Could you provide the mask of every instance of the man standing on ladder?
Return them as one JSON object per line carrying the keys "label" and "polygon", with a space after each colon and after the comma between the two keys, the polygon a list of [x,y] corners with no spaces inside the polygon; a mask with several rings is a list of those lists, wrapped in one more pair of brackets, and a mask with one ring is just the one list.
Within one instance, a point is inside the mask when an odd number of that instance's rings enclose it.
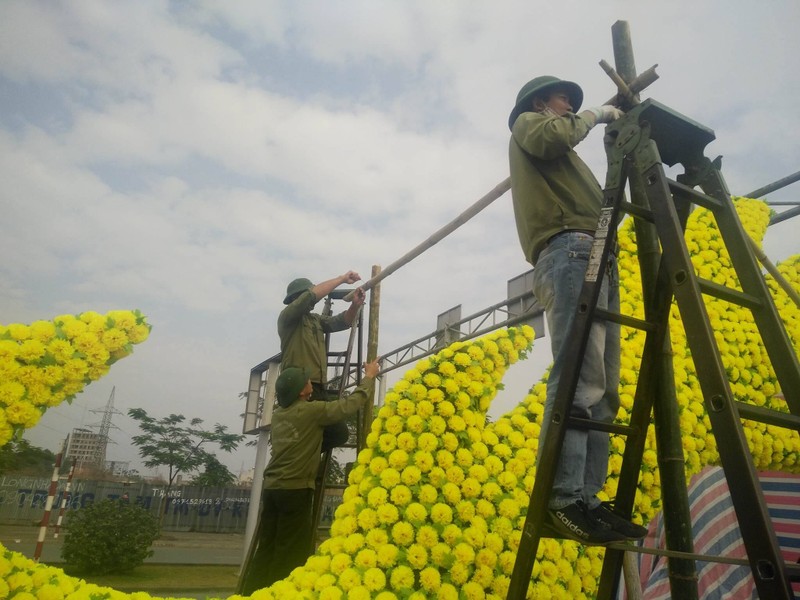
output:
{"label": "man standing on ladder", "polygon": [[[288,286],[284,302],[287,306],[281,312],[278,319],[278,331],[281,347],[281,370],[292,366],[308,369],[313,388],[311,400],[328,400],[329,396],[326,388],[328,359],[324,334],[345,330],[351,326],[365,300],[365,292],[361,289],[356,289],[350,306],[346,311],[335,316],[327,316],[316,314],[311,312],[318,301],[324,298],[341,284],[353,284],[362,278],[354,271],[349,271],[342,275],[315,285],[309,279],[301,278],[293,280]],[[343,421],[326,427],[323,438],[322,453],[347,443],[349,434],[346,423]]]}
{"label": "man standing on ladder", "polygon": [[[548,378],[546,399],[539,448],[542,449],[563,364],[575,357],[564,356],[561,350],[575,314],[603,201],[602,187],[573,149],[597,123],[609,123],[624,115],[618,108],[608,105],[588,109],[576,114],[582,104],[583,92],[577,84],[550,76],[539,76],[523,86],[508,120],[511,133],[509,156],[512,196],[518,235],[526,258],[533,266],[533,293],[546,312],[554,362]],[[600,544],[644,537],[646,529],[617,515],[596,497],[607,477],[609,433],[567,427],[545,520],[563,537],[586,543]],[[611,423],[619,409],[620,329],[618,324],[606,320],[593,323],[572,407],[572,416]],[[612,254],[604,276],[597,307],[619,312],[619,292],[616,259]]]}

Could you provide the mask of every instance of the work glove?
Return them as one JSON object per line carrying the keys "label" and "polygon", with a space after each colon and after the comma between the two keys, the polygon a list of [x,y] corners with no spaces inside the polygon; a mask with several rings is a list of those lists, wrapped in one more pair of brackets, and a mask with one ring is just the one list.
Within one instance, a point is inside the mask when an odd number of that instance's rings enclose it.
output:
{"label": "work glove", "polygon": [[597,123],[610,123],[618,119],[624,115],[623,111],[616,107],[611,105],[603,105],[599,107],[595,107],[586,109],[587,112],[591,112],[595,117]]}

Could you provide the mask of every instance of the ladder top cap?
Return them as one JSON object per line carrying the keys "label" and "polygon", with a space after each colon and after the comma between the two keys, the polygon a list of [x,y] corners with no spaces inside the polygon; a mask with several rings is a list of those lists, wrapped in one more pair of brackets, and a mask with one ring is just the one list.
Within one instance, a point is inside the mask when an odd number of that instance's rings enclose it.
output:
{"label": "ladder top cap", "polygon": [[671,166],[691,158],[702,155],[705,147],[716,138],[713,130],[652,99],[648,99],[629,111],[624,119],[619,120],[620,127],[625,127],[625,122],[630,123],[630,118],[635,118],[640,125],[647,123],[650,128],[650,138],[656,142],[662,161]]}

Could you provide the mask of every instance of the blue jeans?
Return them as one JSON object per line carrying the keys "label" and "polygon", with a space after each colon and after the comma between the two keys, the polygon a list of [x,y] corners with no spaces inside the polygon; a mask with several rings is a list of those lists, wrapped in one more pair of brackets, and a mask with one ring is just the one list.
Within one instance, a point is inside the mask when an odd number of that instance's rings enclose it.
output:
{"label": "blue jeans", "polygon": [[[564,355],[563,349],[576,311],[593,240],[592,236],[579,232],[565,232],[552,239],[537,260],[533,275],[533,292],[538,301],[545,309],[554,361],[548,380],[545,407],[539,447],[541,452],[564,362],[576,358]],[[571,411],[572,416],[607,422],[613,422],[619,408],[620,325],[596,319],[591,326],[590,335]],[[553,490],[549,503],[551,509],[561,508],[581,499],[592,509],[601,503],[596,495],[602,488],[607,477],[609,446],[609,433],[567,428],[557,468]],[[612,256],[603,278],[597,307],[619,312],[619,286],[616,257]]]}

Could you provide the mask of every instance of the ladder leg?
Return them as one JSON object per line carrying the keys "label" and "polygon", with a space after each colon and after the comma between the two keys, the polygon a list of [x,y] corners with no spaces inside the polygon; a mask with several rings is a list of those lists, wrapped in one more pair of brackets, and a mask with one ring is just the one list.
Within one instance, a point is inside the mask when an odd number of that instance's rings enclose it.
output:
{"label": "ladder leg", "polygon": [[755,256],[750,249],[747,235],[736,212],[722,175],[716,166],[706,158],[701,171],[706,175],[698,184],[709,195],[718,199],[727,209],[715,211],[715,218],[743,290],[746,294],[763,300],[761,304],[752,308],[752,313],[791,413],[800,417],[800,363],[778,313]]}
{"label": "ladder leg", "polygon": [[685,326],[687,339],[697,370],[707,410],[718,445],[719,454],[728,481],[737,483],[729,486],[759,595],[764,598],[792,598],[785,566],[760,487],[728,381],[718,350],[702,296],[685,243],[681,226],[671,199],[668,183],[659,163],[644,172],[647,194],[654,214],[673,288]]}

